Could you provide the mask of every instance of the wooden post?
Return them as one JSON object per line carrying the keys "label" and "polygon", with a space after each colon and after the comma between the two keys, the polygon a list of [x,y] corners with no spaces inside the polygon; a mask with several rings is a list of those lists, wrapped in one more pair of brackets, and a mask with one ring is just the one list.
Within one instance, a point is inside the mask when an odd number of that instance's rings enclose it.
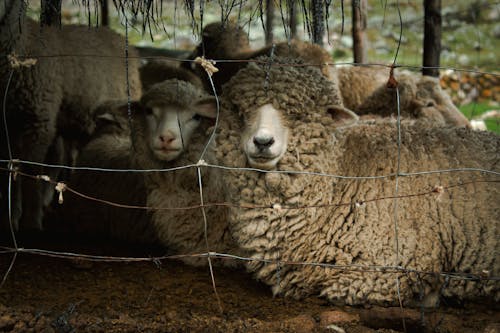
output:
{"label": "wooden post", "polygon": [[312,31],[313,43],[323,46],[323,38],[325,30],[323,0],[311,0]]}
{"label": "wooden post", "polygon": [[266,32],[265,40],[267,46],[273,42],[273,28],[275,15],[275,11],[274,0],[266,0],[266,29],[265,34]]}
{"label": "wooden post", "polygon": [[56,24],[61,26],[61,8],[62,0],[41,0],[41,4],[40,23],[43,26],[51,26]]}
{"label": "wooden post", "polygon": [[367,58],[366,53],[366,36],[365,32],[367,25],[367,0],[352,0],[352,28],[353,50],[353,57],[355,63],[366,63]]}
{"label": "wooden post", "polygon": [[[424,0],[424,32],[423,55],[423,67],[439,67],[440,63],[441,41],[441,28],[442,24],[441,15],[441,0]],[[423,68],[422,71],[423,75],[438,77],[440,71],[436,68]]]}

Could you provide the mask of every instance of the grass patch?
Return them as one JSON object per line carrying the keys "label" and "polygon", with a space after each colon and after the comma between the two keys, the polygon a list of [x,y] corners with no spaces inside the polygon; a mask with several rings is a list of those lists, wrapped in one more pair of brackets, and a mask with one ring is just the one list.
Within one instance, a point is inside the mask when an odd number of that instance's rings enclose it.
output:
{"label": "grass patch", "polygon": [[[497,108],[493,107],[487,103],[470,103],[459,107],[460,111],[469,119],[476,118],[490,110],[497,109]],[[488,130],[500,134],[500,119],[488,119],[484,121]]]}

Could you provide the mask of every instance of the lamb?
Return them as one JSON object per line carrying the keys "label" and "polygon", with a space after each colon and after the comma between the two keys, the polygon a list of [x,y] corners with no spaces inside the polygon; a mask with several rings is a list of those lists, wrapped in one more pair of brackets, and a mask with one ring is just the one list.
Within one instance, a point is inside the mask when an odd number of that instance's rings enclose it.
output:
{"label": "lamb", "polygon": [[[309,65],[320,68],[324,75],[335,81],[334,73],[336,69],[329,69],[327,63],[331,62],[331,58],[327,51],[317,45],[293,39],[289,42],[281,42],[274,45],[268,45],[257,50],[251,50],[249,43],[248,38],[241,27],[233,23],[227,22],[216,22],[207,25],[203,30],[202,35],[202,41],[188,59],[194,60],[195,58],[203,56],[208,59],[215,60],[229,60],[229,62],[220,61],[215,64],[218,70],[212,78],[216,92],[220,94],[222,85],[225,83],[242,68],[244,68],[249,60],[254,60],[261,56],[273,54],[277,56],[300,58],[304,60],[304,65]],[[205,89],[211,92],[213,89],[205,71],[201,66],[192,62],[190,63],[183,63],[181,66],[195,71],[199,77],[204,78]]]}
{"label": "lamb", "polygon": [[[152,221],[161,244],[181,255],[211,251],[228,251],[233,248],[231,239],[227,230],[226,208],[213,206],[204,208],[207,219],[207,236],[205,240],[205,229],[202,211],[199,207],[200,197],[197,168],[184,168],[184,166],[196,164],[202,159],[208,163],[214,163],[213,144],[208,143],[213,131],[211,120],[217,116],[216,99],[189,83],[175,80],[168,80],[153,86],[141,97],[143,111],[135,120],[131,138],[135,148],[135,162],[138,168],[148,169],[179,168],[169,172],[156,172],[144,174],[147,197],[147,206],[161,208],[152,212]],[[200,167],[204,193],[210,202],[220,202],[222,191],[218,170]],[[193,265],[201,265],[207,262],[206,258],[194,257],[186,257],[184,261]],[[174,132],[168,128],[181,123],[181,131]],[[190,209],[181,209],[194,206]]]}
{"label": "lamb", "polygon": [[[62,29],[50,27],[39,28],[38,24],[25,16],[25,1],[7,0],[2,6],[5,10],[0,18],[0,47],[7,56],[0,58],[0,90],[6,94],[6,116],[12,150],[12,158],[37,162],[53,163],[59,154],[48,154],[49,150],[58,145],[57,141],[62,139],[65,144],[78,147],[77,143],[86,141],[91,132],[92,117],[91,110],[106,99],[127,99],[127,84],[125,60],[117,59],[125,55],[125,41],[123,37],[106,28],[90,29],[86,26],[63,26]],[[28,178],[17,177],[13,191],[13,211],[12,222],[14,229],[43,230],[43,191],[37,182]],[[129,69],[130,94],[132,98],[139,98],[141,91],[138,69],[138,62],[132,59],[136,56],[135,50],[130,50]],[[10,159],[7,141],[6,132],[2,131],[0,142],[0,159]],[[2,214],[7,213],[7,177],[3,175],[1,188]],[[47,172],[41,167],[21,165],[21,171],[35,175]],[[0,223],[5,229],[7,220],[4,215]],[[35,61],[24,61],[22,57],[35,57]],[[56,55],[76,55],[69,57],[60,57]],[[19,62],[16,54],[22,58]]]}
{"label": "lamb", "polygon": [[[317,72],[294,66],[288,68],[285,61],[276,59],[281,65],[268,67],[252,63],[233,77],[224,87],[220,125],[217,137],[217,159],[227,167],[256,167],[270,172],[227,171],[223,177],[226,198],[232,205],[228,214],[230,231],[238,247],[255,260],[246,263],[246,268],[258,279],[271,286],[274,293],[296,298],[312,295],[322,296],[333,302],[348,304],[398,305],[396,277],[404,307],[415,305],[422,291],[424,304],[437,295],[469,300],[483,297],[500,298],[499,284],[491,280],[466,280],[442,277],[439,272],[479,274],[498,278],[500,271],[498,257],[500,211],[497,200],[500,189],[493,174],[472,172],[440,173],[410,177],[386,177],[355,180],[321,176],[323,173],[347,176],[371,176],[394,175],[398,170],[397,125],[391,119],[382,119],[374,123],[339,126],[330,118],[332,86]],[[498,175],[498,156],[500,137],[492,133],[474,132],[464,128],[432,127],[413,120],[402,123],[400,171],[407,172],[460,168],[478,168],[492,170]],[[409,268],[410,272],[406,273],[380,268],[385,266]],[[395,229],[397,215],[398,251],[396,255]],[[393,200],[397,181],[399,200]],[[437,273],[413,273],[412,270]],[[274,122],[266,121],[266,117],[275,118]],[[311,172],[317,175],[305,175],[300,172]],[[337,268],[320,267],[335,264]]]}

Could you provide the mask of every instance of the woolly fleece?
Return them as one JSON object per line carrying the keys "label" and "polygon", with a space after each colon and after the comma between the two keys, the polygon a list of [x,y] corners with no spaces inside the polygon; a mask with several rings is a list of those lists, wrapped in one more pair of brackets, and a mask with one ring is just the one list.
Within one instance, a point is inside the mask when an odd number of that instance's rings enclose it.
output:
{"label": "woolly fleece", "polygon": [[[226,171],[223,177],[226,200],[241,207],[229,208],[229,221],[231,233],[238,246],[253,258],[261,260],[279,260],[287,262],[347,265],[343,270],[298,264],[290,265],[254,261],[246,263],[246,267],[258,279],[271,286],[274,293],[298,298],[310,295],[321,295],[333,302],[349,304],[371,304],[398,305],[396,280],[398,276],[403,305],[415,305],[421,294],[427,296],[442,290],[442,295],[466,299],[485,297],[499,299],[499,285],[494,281],[472,281],[452,279],[446,284],[443,277],[435,274],[395,273],[384,270],[356,269],[351,271],[352,266],[397,266],[429,272],[468,272],[480,274],[485,270],[492,276],[499,276],[498,250],[500,211],[497,200],[500,190],[498,183],[486,182],[497,179],[487,174],[468,172],[432,174],[419,176],[362,180],[340,179],[317,175],[283,174],[234,170]],[[241,134],[245,120],[252,110],[269,101],[282,110],[290,131],[288,151],[277,166],[278,170],[319,172],[349,176],[391,175],[397,172],[397,134],[395,121],[382,121],[339,129],[333,128],[323,108],[331,95],[319,72],[308,71],[294,67],[271,67],[267,86],[265,68],[252,65],[241,71],[224,87],[222,121],[218,134],[217,158],[228,167],[246,167],[246,159],[240,148]],[[409,123],[402,126],[401,171],[406,172],[468,167],[499,171],[497,164],[500,138],[493,133],[477,133],[464,129],[427,127],[421,123]],[[451,186],[441,194],[433,193],[393,200],[397,180],[399,196],[430,192],[437,186]],[[395,216],[398,226],[398,257],[395,251]],[[256,209],[244,208],[249,206],[261,207]]]}

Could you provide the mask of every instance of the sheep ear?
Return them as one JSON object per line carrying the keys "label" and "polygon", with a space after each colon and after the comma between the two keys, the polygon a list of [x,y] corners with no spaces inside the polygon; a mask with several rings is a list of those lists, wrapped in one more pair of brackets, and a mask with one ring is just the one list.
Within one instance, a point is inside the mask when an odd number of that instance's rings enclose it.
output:
{"label": "sheep ear", "polygon": [[357,115],[352,111],[342,106],[334,105],[336,106],[330,106],[327,108],[327,112],[331,115],[335,122],[337,126],[341,125],[343,126],[355,124],[359,120],[359,116]]}
{"label": "sheep ear", "polygon": [[208,97],[200,99],[199,100],[195,102],[194,107],[196,111],[197,114],[204,117],[213,119],[217,117],[217,105],[215,97]]}

